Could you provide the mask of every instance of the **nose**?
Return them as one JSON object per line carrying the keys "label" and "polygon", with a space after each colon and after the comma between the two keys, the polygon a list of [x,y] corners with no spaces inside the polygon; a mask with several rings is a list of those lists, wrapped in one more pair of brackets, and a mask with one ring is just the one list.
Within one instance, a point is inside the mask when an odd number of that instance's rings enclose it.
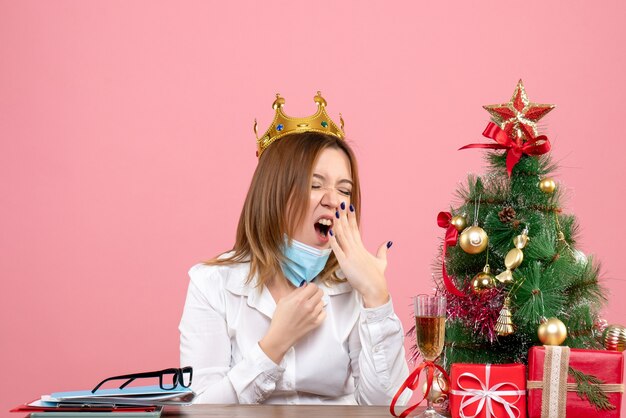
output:
{"label": "nose", "polygon": [[321,203],[324,206],[331,209],[334,209],[338,207],[340,203],[340,198],[338,194],[338,191],[333,188],[327,188],[322,198]]}

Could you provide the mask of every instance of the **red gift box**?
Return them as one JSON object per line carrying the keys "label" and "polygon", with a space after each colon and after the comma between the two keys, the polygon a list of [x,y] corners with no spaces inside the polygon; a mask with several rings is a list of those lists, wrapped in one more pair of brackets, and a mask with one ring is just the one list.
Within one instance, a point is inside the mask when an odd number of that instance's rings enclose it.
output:
{"label": "red gift box", "polygon": [[496,418],[526,418],[526,367],[522,364],[509,364],[501,365],[456,363],[451,365],[450,384],[450,406],[453,418],[459,417]]}
{"label": "red gift box", "polygon": [[[604,382],[605,386],[601,386],[607,395],[609,400],[616,408],[612,410],[599,410],[586,399],[580,398],[576,392],[576,380],[566,371],[562,374],[567,377],[564,387],[567,391],[563,397],[567,418],[589,417],[618,418],[620,415],[623,387],[624,358],[622,352],[599,350],[569,349],[569,366],[585,374],[595,376]],[[567,349],[567,347],[550,347],[536,346],[531,348],[529,352],[528,377],[528,408],[529,418],[542,417],[543,392],[552,393],[548,405],[555,409],[559,403],[558,394],[553,382],[549,389],[549,381],[544,382],[544,375],[557,374],[554,369],[556,361],[552,353],[554,349]],[[548,411],[544,411],[544,416],[550,416]],[[553,415],[559,416],[559,412],[553,411]],[[559,351],[556,355],[563,356]],[[546,353],[546,348],[551,351]]]}

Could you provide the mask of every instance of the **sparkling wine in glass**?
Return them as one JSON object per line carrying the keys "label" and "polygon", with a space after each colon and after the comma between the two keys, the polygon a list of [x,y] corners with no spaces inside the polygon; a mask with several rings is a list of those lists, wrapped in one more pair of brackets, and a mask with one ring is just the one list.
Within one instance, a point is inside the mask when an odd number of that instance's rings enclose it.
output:
{"label": "sparkling wine in glass", "polygon": [[[417,347],[425,361],[434,361],[441,353],[444,347],[445,333],[446,298],[442,296],[423,295],[414,296],[414,308],[416,327],[416,339]],[[438,413],[433,407],[431,398],[427,396],[427,410],[418,417],[439,418],[437,417],[446,418]]]}

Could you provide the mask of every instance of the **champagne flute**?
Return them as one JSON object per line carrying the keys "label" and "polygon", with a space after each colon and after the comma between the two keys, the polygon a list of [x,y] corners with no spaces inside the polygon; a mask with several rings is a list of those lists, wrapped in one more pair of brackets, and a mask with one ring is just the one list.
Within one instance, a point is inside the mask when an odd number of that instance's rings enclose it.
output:
{"label": "champagne flute", "polygon": [[[419,295],[414,298],[414,310],[416,325],[416,338],[417,346],[423,358],[427,361],[434,361],[441,353],[444,347],[445,333],[446,300],[445,296]],[[445,418],[444,416],[437,413],[432,404],[432,400],[429,395],[427,398],[427,410],[418,417],[433,418]]]}

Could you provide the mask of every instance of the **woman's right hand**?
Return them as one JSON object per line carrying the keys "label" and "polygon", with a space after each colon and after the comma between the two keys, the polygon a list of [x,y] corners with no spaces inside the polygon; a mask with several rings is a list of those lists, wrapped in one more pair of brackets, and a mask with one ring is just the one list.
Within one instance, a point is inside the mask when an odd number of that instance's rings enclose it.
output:
{"label": "woman's right hand", "polygon": [[316,284],[310,283],[296,289],[286,296],[282,297],[277,304],[268,332],[258,344],[270,359],[279,364],[287,351],[301,338],[319,326],[326,317],[322,299],[323,292]]}

